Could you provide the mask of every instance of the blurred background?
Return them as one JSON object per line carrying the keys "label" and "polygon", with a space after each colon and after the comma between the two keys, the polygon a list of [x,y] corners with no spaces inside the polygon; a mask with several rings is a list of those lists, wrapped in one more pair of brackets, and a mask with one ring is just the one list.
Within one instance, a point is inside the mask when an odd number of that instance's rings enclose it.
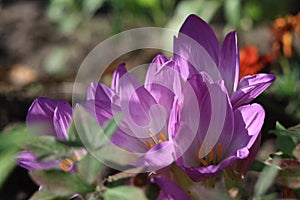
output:
{"label": "blurred background", "polygon": [[[0,138],[0,199],[28,199],[33,192],[39,188],[30,179],[26,171],[15,165],[14,158],[22,143],[26,130],[24,124],[28,108],[34,99],[41,96],[71,101],[73,83],[78,69],[86,56],[97,44],[109,37],[122,31],[138,27],[150,26],[171,28],[177,31],[188,14],[195,13],[211,24],[221,42],[227,32],[233,29],[237,29],[240,50],[241,70],[240,77],[260,72],[273,73],[277,75],[277,79],[271,88],[256,100],[266,108],[267,116],[263,131],[263,142],[258,158],[262,160],[266,158],[270,152],[275,152],[277,147],[276,139],[268,132],[275,128],[276,120],[287,127],[295,125],[300,121],[300,44],[300,0],[162,0],[15,0],[0,0]],[[158,52],[156,49],[145,51],[136,51],[131,54],[125,55],[118,60],[112,63],[101,78],[104,83],[109,84],[114,70],[121,61],[126,62],[129,68],[144,63],[149,63]]]}

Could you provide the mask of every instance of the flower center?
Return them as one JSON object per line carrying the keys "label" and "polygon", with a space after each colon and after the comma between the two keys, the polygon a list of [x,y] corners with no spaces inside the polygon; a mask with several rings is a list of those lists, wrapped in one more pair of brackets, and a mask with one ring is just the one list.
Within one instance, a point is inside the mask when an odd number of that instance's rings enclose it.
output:
{"label": "flower center", "polygon": [[163,133],[159,133],[159,138],[156,138],[151,132],[151,130],[148,134],[151,139],[153,143],[152,144],[149,140],[145,140],[147,141],[145,142],[149,149],[153,148],[153,146],[159,143],[166,141],[168,141],[164,134]]}
{"label": "flower center", "polygon": [[197,157],[200,163],[204,166],[209,166],[207,165],[218,163],[220,159],[220,157],[222,153],[222,144],[220,143],[218,143],[216,151],[216,153],[213,149],[213,145],[210,144],[209,147],[209,153],[205,156],[203,158],[203,155],[205,155],[206,149],[206,145],[207,145],[205,141],[204,141],[201,146],[201,147],[197,149],[196,154]]}

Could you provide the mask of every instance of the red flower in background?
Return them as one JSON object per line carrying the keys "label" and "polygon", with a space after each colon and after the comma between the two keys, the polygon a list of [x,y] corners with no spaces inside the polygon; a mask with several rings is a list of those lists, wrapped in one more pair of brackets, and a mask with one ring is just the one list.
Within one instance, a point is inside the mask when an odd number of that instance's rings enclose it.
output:
{"label": "red flower in background", "polygon": [[268,55],[264,56],[259,56],[257,48],[255,46],[249,45],[240,50],[240,70],[239,79],[240,79],[245,76],[255,74],[259,72],[264,68],[266,64],[270,63],[272,60],[272,56]]}

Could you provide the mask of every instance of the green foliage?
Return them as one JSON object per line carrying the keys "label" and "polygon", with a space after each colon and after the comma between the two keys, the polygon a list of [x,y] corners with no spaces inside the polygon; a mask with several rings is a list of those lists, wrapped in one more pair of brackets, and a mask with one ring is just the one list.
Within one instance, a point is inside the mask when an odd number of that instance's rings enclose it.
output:
{"label": "green foliage", "polygon": [[104,2],[104,0],[90,0],[86,1],[70,0],[52,0],[49,5],[48,8],[47,13],[49,18],[58,24],[58,26],[63,33],[69,34],[71,33],[80,27],[80,25],[93,16],[96,10],[100,8]]}
{"label": "green foliage", "polygon": [[62,197],[70,197],[75,194],[77,193],[79,194],[83,194],[91,192],[95,190],[95,186],[87,183],[77,174],[73,173],[67,173],[63,171],[59,170],[38,170],[34,171],[30,171],[30,175],[33,180],[38,184],[43,186],[43,190],[44,190],[54,195]]}
{"label": "green foliage", "polygon": [[[121,119],[121,116],[117,116],[114,118],[110,120],[101,128],[95,118],[90,115],[83,107],[79,106],[75,108],[73,116],[74,122],[74,126],[71,127],[76,128],[76,131],[86,148],[91,151],[96,150],[100,148],[109,141],[109,140],[113,134],[117,129]],[[74,129],[69,131],[74,132]]]}
{"label": "green foliage", "polygon": [[224,11],[227,22],[231,27],[239,27],[240,23],[241,15],[241,0],[225,0],[224,3]]}
{"label": "green foliage", "polygon": [[29,200],[68,200],[71,198],[67,197],[62,197],[59,195],[51,193],[43,189],[41,190],[39,190],[32,195]]}
{"label": "green foliage", "polygon": [[277,140],[279,147],[280,151],[284,154],[289,156],[292,157],[294,156],[295,150],[294,150],[298,142],[299,144],[300,140],[300,135],[299,126],[292,127],[288,129],[287,129],[282,125],[278,122],[276,124],[276,129],[270,132],[277,134]]}
{"label": "green foliage", "polygon": [[98,182],[101,178],[100,175],[103,170],[104,170],[105,166],[99,161],[94,157],[89,154],[88,154],[78,163],[77,167],[79,175],[89,184],[96,183],[96,182],[98,178]]}
{"label": "green foliage", "polygon": [[187,16],[192,13],[196,14],[206,21],[207,22],[209,22],[213,17],[222,5],[222,1],[220,0],[213,0],[209,1],[201,0],[189,0],[191,1],[184,0],[186,1],[181,1],[176,7],[176,9],[173,16],[169,21],[166,27],[171,28],[175,30],[179,30],[180,25],[182,24]]}
{"label": "green foliage", "polygon": [[23,148],[31,152],[40,156],[42,160],[48,160],[59,157],[66,156],[67,152],[66,146],[58,141],[57,139],[51,136],[40,136],[36,137],[33,137],[32,140],[31,140],[27,142],[23,145]]}
{"label": "green foliage", "polygon": [[26,126],[23,124],[16,124],[9,128],[0,133],[0,164],[1,162],[0,169],[0,188],[4,182],[16,165],[15,161],[15,157],[17,153],[20,149],[20,146],[24,143],[30,140],[30,138],[27,133]]}
{"label": "green foliage", "polygon": [[129,200],[136,199],[143,200],[147,200],[147,199],[145,195],[142,191],[141,189],[131,186],[118,186],[118,187],[106,189],[104,193],[103,194],[105,200],[117,200],[115,199],[122,200]]}
{"label": "green foliage", "polygon": [[257,198],[263,197],[266,193],[273,183],[278,173],[279,168],[277,167],[278,161],[276,160],[275,159],[274,163],[269,166],[266,166],[261,173],[259,178],[255,186],[254,191],[254,196]]}

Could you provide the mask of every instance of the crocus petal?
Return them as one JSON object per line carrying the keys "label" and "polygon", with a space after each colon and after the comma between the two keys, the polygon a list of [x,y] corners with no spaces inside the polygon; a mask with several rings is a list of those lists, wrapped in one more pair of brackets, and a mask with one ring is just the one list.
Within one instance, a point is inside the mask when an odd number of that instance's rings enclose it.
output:
{"label": "crocus petal", "polygon": [[66,131],[71,118],[72,112],[72,108],[67,102],[62,100],[58,101],[46,98],[37,98],[32,104],[29,110],[26,118],[26,122],[27,126],[33,134],[42,135],[47,135],[55,137],[64,141],[67,137]]}
{"label": "crocus petal", "polygon": [[57,102],[57,105],[54,111],[53,122],[54,127],[56,135],[56,139],[57,138],[60,140],[67,140],[68,138],[68,128],[70,123],[72,119],[72,107],[65,101],[61,100]]}
{"label": "crocus petal", "polygon": [[238,160],[244,159],[248,157],[249,153],[249,152],[248,148],[244,147],[246,148],[239,149],[234,152],[231,156],[229,156],[218,164],[219,165],[211,165],[200,167],[186,167],[183,165],[179,163],[179,165],[186,173],[192,180],[198,182],[208,178],[211,178],[215,176],[222,170],[231,164],[236,162]]}
{"label": "crocus petal", "polygon": [[179,33],[178,38],[174,38],[174,47],[173,45],[174,51],[174,69],[178,71],[182,76],[185,80],[192,76],[192,75],[196,74],[200,72],[205,72],[215,81],[222,79],[221,75],[216,63],[214,61],[210,56],[205,48],[201,46],[201,45],[191,38]]}
{"label": "crocus petal", "polygon": [[[175,183],[163,176],[155,176],[152,180],[152,182],[156,183],[161,189],[163,193],[163,194],[159,195],[162,200],[164,199],[173,200],[190,200],[190,199],[186,192],[182,189]],[[162,197],[164,196],[165,198]]]}
{"label": "crocus petal", "polygon": [[60,168],[59,166],[60,162],[57,160],[46,161],[38,162],[37,160],[38,156],[30,152],[26,151],[21,151],[16,157],[17,163],[22,167],[28,170],[44,170],[49,169]]}
{"label": "crocus petal", "polygon": [[261,135],[260,133],[258,137],[255,141],[255,142],[249,150],[250,153],[249,154],[247,158],[240,160],[237,161],[234,170],[243,175],[245,175],[248,170],[252,164],[255,159],[255,158],[260,147],[261,141]]}
{"label": "crocus petal", "polygon": [[[119,127],[114,134],[111,140],[113,144],[123,148],[124,149],[138,153],[145,153],[147,149],[147,145],[146,144],[143,140],[136,137],[132,136],[133,134],[124,121],[123,119],[118,126],[120,126]],[[102,126],[114,116],[114,114],[118,114],[120,112],[113,113],[111,109],[111,106],[109,102],[101,101],[90,100],[83,104],[83,108],[85,108],[91,115],[97,119],[98,123]],[[120,108],[116,108],[116,110],[119,109],[120,111]]]}
{"label": "crocus petal", "polygon": [[181,86],[180,85],[176,79],[180,81],[180,74],[172,68],[173,64],[173,60],[168,60],[165,56],[161,55],[158,55],[158,56],[154,58],[148,69],[145,82],[145,87],[153,97],[156,101],[159,104],[163,106],[167,113],[171,113],[170,112],[173,102],[175,93],[179,93],[180,88],[177,88]]}
{"label": "crocus petal", "polygon": [[175,66],[185,79],[186,79],[198,72],[205,72],[215,81],[222,79],[220,72],[218,69],[220,52],[220,47],[217,39],[214,33],[207,23],[195,15],[190,15],[186,20],[182,26],[178,35],[178,38],[174,38],[173,50],[174,56]]}
{"label": "crocus petal", "polygon": [[166,123],[166,113],[162,107],[156,101],[152,96],[131,73],[125,73],[120,80],[120,104],[123,117],[126,123],[131,130],[135,137],[136,136],[149,137],[149,132],[152,128],[152,134],[156,134],[158,132],[163,128]]}
{"label": "crocus petal", "polygon": [[97,120],[100,126],[102,126],[106,123],[105,122],[109,120],[113,117],[112,110],[110,103],[110,102],[98,100],[91,100],[87,101],[82,105],[86,110],[90,114]]}
{"label": "crocus petal", "polygon": [[235,122],[234,127],[234,135],[232,140],[230,143],[230,147],[229,152],[243,147],[247,147],[249,149],[251,148],[257,139],[261,130],[264,121],[265,115],[264,109],[258,104],[254,104],[250,105],[242,106],[235,110],[234,113]]}
{"label": "crocus petal", "polygon": [[101,83],[91,83],[89,87],[88,86],[87,97],[87,101],[90,100],[94,100],[96,99],[102,101],[110,102],[112,101],[112,97],[114,94],[114,92],[109,88],[105,85]]}
{"label": "crocus petal", "polygon": [[148,151],[147,152],[143,157],[145,164],[146,165],[143,165],[148,167],[150,171],[153,171],[157,169],[160,169],[169,165],[174,162],[175,158],[174,149],[173,143],[169,141],[165,141],[167,142],[162,142],[156,145]]}
{"label": "crocus petal", "polygon": [[112,78],[111,89],[113,90],[117,93],[119,93],[120,83],[120,79],[126,72],[127,74],[127,71],[124,63],[123,63],[119,65],[115,71]]}
{"label": "crocus petal", "polygon": [[154,58],[148,68],[145,80],[145,86],[147,89],[147,85],[152,83],[154,81],[152,81],[157,73],[161,70],[163,66],[169,63],[170,63],[171,59],[170,61],[166,56],[159,54]]}
{"label": "crocus petal", "polygon": [[184,34],[190,37],[198,43],[205,49],[216,64],[220,63],[219,62],[220,47],[217,39],[213,31],[209,25],[204,21],[196,15],[192,14],[191,16],[190,14],[181,27],[179,32]]}
{"label": "crocus petal", "polygon": [[242,105],[248,104],[249,103],[260,94],[265,90],[272,84],[276,77],[274,75],[270,74],[258,74],[250,76],[246,76],[239,82],[238,86],[237,91],[232,94],[231,100],[233,107],[236,108]]}
{"label": "crocus petal", "polygon": [[224,41],[221,50],[221,54],[219,68],[220,71],[226,87],[228,91],[229,95],[230,95],[236,90],[238,82],[239,74],[239,52],[237,42],[237,36],[235,31],[228,33]]}

